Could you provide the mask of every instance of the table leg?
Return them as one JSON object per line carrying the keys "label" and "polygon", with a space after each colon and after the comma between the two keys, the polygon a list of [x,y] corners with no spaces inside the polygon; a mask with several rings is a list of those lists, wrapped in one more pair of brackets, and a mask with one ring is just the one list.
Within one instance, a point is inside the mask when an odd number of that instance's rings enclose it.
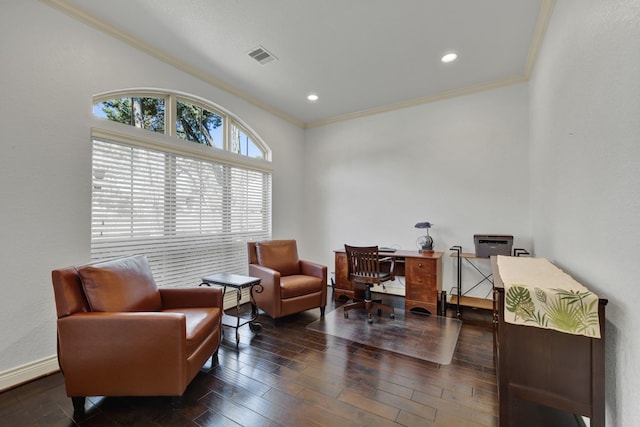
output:
{"label": "table leg", "polygon": [[261,284],[255,284],[250,287],[250,293],[249,291],[250,296],[251,310],[251,319],[249,322],[249,326],[252,332],[258,332],[262,329],[262,325],[258,322],[255,321],[258,315],[258,309],[254,294],[254,290],[256,293],[260,293],[264,290]]}
{"label": "table leg", "polygon": [[[234,316],[230,314],[228,315],[223,312],[223,317],[222,322],[224,326],[235,328],[236,348],[238,348],[240,339],[239,327],[249,322],[250,331],[257,332],[262,329],[262,325],[256,321],[258,314],[258,309],[254,292],[259,293],[263,292],[263,288],[258,279],[251,277],[243,277],[239,280],[232,280],[228,282],[229,279],[222,275],[209,276],[204,278],[200,286],[213,284],[223,287],[223,301],[225,300],[227,285],[236,289],[236,312]],[[242,290],[250,287],[251,318],[242,317],[240,308],[242,297]],[[218,276],[222,276],[224,279],[216,280]],[[223,337],[225,329],[223,327],[222,331]],[[233,317],[235,317],[235,322],[233,322]]]}
{"label": "table leg", "polygon": [[237,295],[236,310],[236,325],[235,329],[236,337],[236,347],[238,347],[239,343],[239,338],[240,316],[240,309],[241,293],[241,289],[237,287],[236,291]]}
{"label": "table leg", "polygon": [[[225,284],[223,287],[223,297],[222,295],[223,307],[224,305],[225,297],[226,293],[226,289],[227,287]],[[224,335],[225,328],[223,327],[221,328],[222,336],[223,338],[225,334]],[[224,317],[224,306],[222,309],[222,314]],[[207,286],[209,286],[208,284]]]}

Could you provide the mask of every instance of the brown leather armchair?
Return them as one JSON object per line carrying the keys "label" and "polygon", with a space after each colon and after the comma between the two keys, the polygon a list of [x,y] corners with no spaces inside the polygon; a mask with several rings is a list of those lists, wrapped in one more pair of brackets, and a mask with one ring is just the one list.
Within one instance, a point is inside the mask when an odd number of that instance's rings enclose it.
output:
{"label": "brown leather armchair", "polygon": [[260,278],[263,289],[261,293],[254,294],[258,307],[274,319],[319,307],[322,316],[324,316],[327,297],[327,267],[319,264],[298,259],[296,240],[272,240],[259,242],[248,242],[249,275]]}
{"label": "brown leather armchair", "polygon": [[85,396],[172,396],[174,404],[178,403],[187,386],[210,356],[213,363],[217,363],[217,351],[221,341],[222,291],[218,288],[157,288],[146,257],[140,255],[51,271],[57,311],[58,363],[63,374],[67,393],[72,399],[75,412],[84,412]]}

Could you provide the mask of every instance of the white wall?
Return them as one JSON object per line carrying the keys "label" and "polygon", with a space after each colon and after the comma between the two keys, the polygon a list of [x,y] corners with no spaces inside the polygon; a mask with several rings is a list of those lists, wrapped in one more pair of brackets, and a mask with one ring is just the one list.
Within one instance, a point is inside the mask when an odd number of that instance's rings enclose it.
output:
{"label": "white wall", "polygon": [[531,82],[531,169],[532,223],[536,255],[550,258],[602,297],[608,298],[606,332],[606,372],[607,426],[637,426],[640,415],[636,399],[640,385],[640,365],[637,358],[640,353],[640,311],[637,306],[640,299],[640,264],[636,259],[640,245],[640,198],[637,193],[640,185],[640,9],[638,1],[601,0],[597,1],[563,0],[557,2]]}
{"label": "white wall", "polygon": [[[385,113],[308,130],[306,136],[306,192],[307,196],[305,238],[309,253],[317,260],[325,263],[333,270],[333,251],[346,244],[376,244],[417,251],[416,240],[424,232],[413,227],[419,221],[429,221],[435,224],[430,233],[434,239],[436,250],[445,252],[443,259],[443,287],[448,292],[455,282],[454,269],[449,247],[460,244],[465,252],[474,252],[473,235],[477,233],[510,234],[515,236],[515,247],[530,249],[528,127],[528,88],[526,83]],[[482,278],[466,268],[462,275],[469,286]],[[491,289],[490,282],[485,282],[471,295],[486,296]],[[481,268],[490,270],[488,263],[480,259]]]}
{"label": "white wall", "polygon": [[88,261],[90,245],[90,127],[96,124],[92,116],[92,95],[109,90],[139,87],[155,87],[192,93],[219,104],[241,118],[274,149],[273,235],[277,236],[299,235],[301,228],[301,165],[303,130],[257,108],[244,101],[164,64],[39,2],[3,1],[0,17],[0,55],[2,62],[0,117],[0,204],[0,337],[0,375],[36,361],[54,356],[56,352],[55,311],[50,274],[52,269]]}
{"label": "white wall", "polygon": [[[333,266],[332,251],[347,242],[359,244],[373,243],[412,249],[420,232],[412,227],[418,221],[430,220],[437,250],[445,251],[445,288],[454,282],[448,248],[457,243],[472,252],[474,233],[514,233],[517,247],[534,248],[536,255],[550,258],[609,301],[607,312],[607,425],[633,425],[640,415],[633,400],[640,385],[639,365],[633,358],[640,353],[640,336],[637,332],[640,266],[634,259],[640,235],[638,226],[640,175],[640,48],[640,20],[637,0],[558,0],[530,86],[522,84],[312,129],[305,132],[233,96],[173,69],[38,2],[3,2],[0,18],[0,55],[2,62],[0,117],[0,220],[0,374],[55,354],[55,312],[50,280],[51,269],[89,260],[90,198],[90,154],[91,98],[94,93],[130,87],[156,87],[193,93],[218,103],[244,119],[274,150],[274,237],[299,237],[302,256]],[[362,178],[376,181],[375,189],[358,189]]]}

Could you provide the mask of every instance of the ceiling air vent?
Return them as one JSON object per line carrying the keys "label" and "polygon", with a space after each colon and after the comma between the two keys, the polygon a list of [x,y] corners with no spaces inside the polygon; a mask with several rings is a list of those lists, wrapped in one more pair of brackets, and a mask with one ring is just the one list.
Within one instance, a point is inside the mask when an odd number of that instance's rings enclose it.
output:
{"label": "ceiling air vent", "polygon": [[265,64],[272,61],[277,58],[263,47],[259,46],[248,52],[248,55],[260,63]]}

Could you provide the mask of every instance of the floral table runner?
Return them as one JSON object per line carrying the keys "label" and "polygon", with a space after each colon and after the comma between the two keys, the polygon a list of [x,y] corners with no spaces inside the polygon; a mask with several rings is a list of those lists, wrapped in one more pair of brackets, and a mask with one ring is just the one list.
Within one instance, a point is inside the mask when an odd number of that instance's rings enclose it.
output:
{"label": "floral table runner", "polygon": [[541,258],[498,256],[497,261],[500,277],[503,281],[505,294],[504,319],[508,323],[532,326],[578,335],[600,338],[600,331],[598,313],[598,297],[546,259]]}

